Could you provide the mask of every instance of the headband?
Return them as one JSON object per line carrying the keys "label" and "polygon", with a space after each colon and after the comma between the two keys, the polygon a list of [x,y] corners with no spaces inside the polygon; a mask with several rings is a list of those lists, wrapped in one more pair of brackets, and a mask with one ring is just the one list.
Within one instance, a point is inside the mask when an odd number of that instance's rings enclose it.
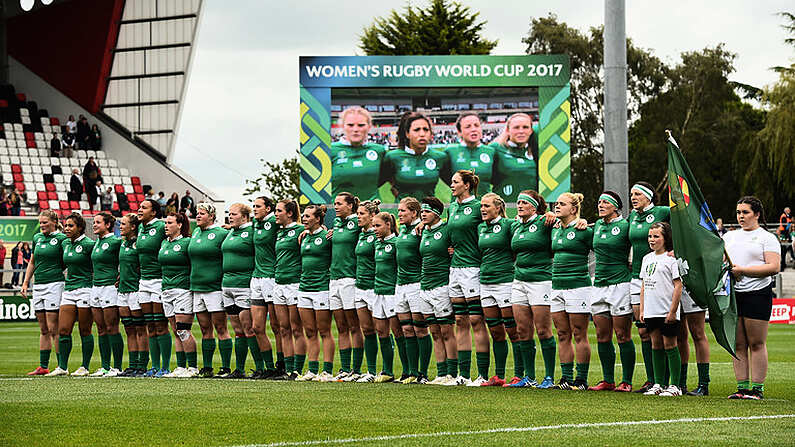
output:
{"label": "headband", "polygon": [[602,193],[599,197],[599,201],[603,200],[606,201],[611,204],[617,209],[621,208],[620,207],[618,203],[614,197],[608,194]]}
{"label": "headband", "polygon": [[432,212],[438,216],[441,217],[441,212],[433,207],[432,208],[429,204],[423,203],[421,206],[421,210],[424,210]]}
{"label": "headband", "polygon": [[527,202],[537,208],[539,207],[539,205],[538,201],[528,194],[520,193],[518,196],[517,201],[522,200]]}
{"label": "headband", "polygon": [[631,189],[636,189],[649,199],[649,201],[652,201],[654,195],[653,191],[648,188],[644,186],[639,184],[634,184]]}

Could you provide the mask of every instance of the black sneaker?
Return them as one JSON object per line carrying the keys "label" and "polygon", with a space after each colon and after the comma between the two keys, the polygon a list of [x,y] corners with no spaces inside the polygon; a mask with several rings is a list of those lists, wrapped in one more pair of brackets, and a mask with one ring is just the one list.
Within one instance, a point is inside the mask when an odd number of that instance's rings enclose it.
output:
{"label": "black sneaker", "polygon": [[138,368],[132,373],[131,377],[144,377],[144,374],[145,376],[147,370],[142,368]]}
{"label": "black sneaker", "polygon": [[241,371],[237,369],[235,369],[235,370],[223,377],[221,378],[230,379],[245,379],[247,378],[245,374]]}
{"label": "black sneaker", "polygon": [[276,370],[270,370],[266,369],[266,370],[260,372],[259,378],[258,376],[257,379],[262,380],[270,380],[274,378],[277,373]]}
{"label": "black sneaker", "polygon": [[427,375],[420,373],[417,377],[416,381],[412,382],[412,384],[423,385],[427,384],[429,381]]}
{"label": "black sneaker", "polygon": [[279,375],[285,375],[286,373],[285,365],[284,361],[277,361],[275,365],[276,371]]}
{"label": "black sneaker", "polygon": [[736,392],[728,396],[728,399],[744,399],[746,395],[750,392],[750,390],[738,388]]}
{"label": "black sneaker", "polygon": [[131,377],[135,374],[136,370],[135,368],[131,368],[127,367],[123,372],[118,375],[118,377]]}
{"label": "black sneaker", "polygon": [[763,391],[761,388],[755,387],[750,390],[749,389],[743,397],[743,399],[754,400],[763,400],[764,396],[763,395]]}
{"label": "black sneaker", "polygon": [[408,378],[410,374],[404,373],[400,376],[400,378],[395,381],[398,382],[402,382]]}
{"label": "black sneaker", "polygon": [[650,389],[654,384],[654,383],[647,381],[639,388],[633,391],[635,393],[644,393]]}
{"label": "black sneaker", "polygon": [[588,388],[588,383],[584,380],[580,379],[576,379],[572,385],[570,390],[581,391],[586,391]]}
{"label": "black sneaker", "polygon": [[679,386],[680,391],[681,389],[682,395],[686,395],[689,394],[689,391],[686,385],[682,385],[684,386]]}
{"label": "black sneaker", "polygon": [[251,374],[245,378],[256,380],[261,379],[261,377],[264,372],[265,371],[259,370],[251,370]]}
{"label": "black sneaker", "polygon": [[709,395],[709,391],[708,384],[699,384],[695,390],[687,392],[686,394],[690,396],[707,396]]}
{"label": "black sneaker", "polygon": [[198,376],[202,378],[212,378],[214,377],[213,368],[209,367],[204,367],[199,371]]}
{"label": "black sneaker", "polygon": [[553,386],[553,389],[560,390],[571,390],[572,388],[573,383],[569,381],[569,380],[565,378],[561,378],[557,384]]}
{"label": "black sneaker", "polygon": [[286,374],[286,378],[285,380],[291,381],[295,381],[299,376],[298,372],[294,371],[289,374]]}
{"label": "black sneaker", "polygon": [[222,378],[227,378],[232,372],[230,368],[220,368],[218,372],[219,373],[214,376],[214,378],[219,378],[224,379]]}

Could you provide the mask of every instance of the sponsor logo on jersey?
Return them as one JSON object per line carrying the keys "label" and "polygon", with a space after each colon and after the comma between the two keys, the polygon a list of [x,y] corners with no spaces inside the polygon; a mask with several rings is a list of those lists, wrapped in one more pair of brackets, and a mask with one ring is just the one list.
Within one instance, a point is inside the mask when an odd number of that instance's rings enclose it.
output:
{"label": "sponsor logo on jersey", "polygon": [[289,230],[287,234],[288,234],[288,237],[292,237],[295,236],[295,230]]}
{"label": "sponsor logo on jersey", "polygon": [[103,250],[107,250],[109,248],[109,244],[107,243],[103,243],[101,247]]}
{"label": "sponsor logo on jersey", "polygon": [[573,232],[568,232],[566,236],[567,239],[569,240],[573,240],[575,237],[575,233]]}
{"label": "sponsor logo on jersey", "polygon": [[435,232],[433,236],[434,239],[437,240],[441,239],[442,235],[441,232]]}
{"label": "sponsor logo on jersey", "polygon": [[[54,246],[58,244],[58,240],[56,239],[51,239],[49,243]],[[45,244],[42,244],[42,248],[44,245]]]}
{"label": "sponsor logo on jersey", "polygon": [[434,170],[437,166],[437,164],[435,160],[433,159],[427,159],[425,162],[425,167],[430,170]]}
{"label": "sponsor logo on jersey", "polygon": [[652,276],[656,269],[656,262],[651,262],[653,263],[649,263],[646,268],[646,272],[647,276]]}
{"label": "sponsor logo on jersey", "polygon": [[365,155],[368,160],[373,161],[377,160],[378,156],[377,152],[376,151],[371,149],[366,152],[366,155]]}
{"label": "sponsor logo on jersey", "polygon": [[246,231],[241,234],[241,238],[247,238],[249,235],[250,234]]}
{"label": "sponsor logo on jersey", "polygon": [[155,236],[156,232],[156,229],[152,228],[153,229],[150,229],[148,233],[149,233],[150,236]]}
{"label": "sponsor logo on jersey", "polygon": [[392,251],[392,245],[387,245],[386,247],[385,245],[384,251],[388,253]]}
{"label": "sponsor logo on jersey", "polygon": [[372,243],[374,239],[374,236],[370,235],[371,236],[368,236],[366,240],[368,243]]}
{"label": "sponsor logo on jersey", "polygon": [[651,214],[645,218],[645,219],[647,223],[653,223],[655,220],[655,216]]}
{"label": "sponsor logo on jersey", "polygon": [[528,232],[536,232],[538,228],[535,224],[533,224],[528,228]]}
{"label": "sponsor logo on jersey", "polygon": [[314,241],[315,245],[321,245],[323,241],[321,237],[317,237]]}
{"label": "sponsor logo on jersey", "polygon": [[216,236],[215,233],[211,233],[207,236],[208,240],[212,240],[215,239]]}
{"label": "sponsor logo on jersey", "polygon": [[181,246],[179,245],[174,245],[173,249],[176,253],[177,252],[181,251]]}
{"label": "sponsor logo on jersey", "polygon": [[83,247],[79,245],[75,248],[75,252],[77,253],[81,253],[83,251]]}
{"label": "sponsor logo on jersey", "polygon": [[342,150],[338,152],[337,155],[338,158],[346,158],[347,154],[346,151]]}
{"label": "sponsor logo on jersey", "polygon": [[618,227],[614,227],[611,231],[612,235],[618,235],[620,232],[620,228]]}
{"label": "sponsor logo on jersey", "polygon": [[266,230],[270,230],[272,227],[272,226],[271,222],[266,222],[264,225],[264,229]]}
{"label": "sponsor logo on jersey", "polygon": [[480,161],[484,163],[489,163],[491,160],[489,155],[485,153],[482,153],[479,158],[480,158]]}
{"label": "sponsor logo on jersey", "polygon": [[346,227],[350,230],[354,229],[356,224],[355,222],[351,220],[347,223]]}
{"label": "sponsor logo on jersey", "polygon": [[512,185],[505,185],[503,188],[503,193],[506,195],[511,195],[513,190]]}
{"label": "sponsor logo on jersey", "polygon": [[465,207],[463,212],[465,215],[469,215],[472,214],[472,208],[470,207]]}
{"label": "sponsor logo on jersey", "polygon": [[499,225],[495,225],[493,228],[493,232],[495,233],[499,233],[501,230],[501,226]]}

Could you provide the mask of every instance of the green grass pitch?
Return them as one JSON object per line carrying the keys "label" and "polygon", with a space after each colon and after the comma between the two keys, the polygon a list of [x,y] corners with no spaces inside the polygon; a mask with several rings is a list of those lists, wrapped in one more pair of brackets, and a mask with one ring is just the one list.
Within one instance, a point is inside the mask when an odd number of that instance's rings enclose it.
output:
{"label": "green grass pitch", "polygon": [[[768,343],[770,365],[764,402],[730,401],[725,397],[736,388],[729,356],[713,342],[710,397],[651,398],[633,394],[541,390],[361,384],[334,384],[208,379],[150,379],[26,378],[23,374],[35,367],[38,360],[38,329],[35,323],[0,323],[0,446],[152,446],[325,445],[454,445],[458,447],[489,445],[728,445],[795,445],[795,326],[771,325]],[[589,381],[594,385],[602,376],[594,345]],[[696,386],[695,355],[691,348],[689,386]],[[70,369],[75,369],[80,360],[80,346],[73,347]],[[636,386],[646,377],[642,365],[635,367]],[[98,349],[94,354],[92,371],[99,366]],[[541,355],[537,355],[537,374],[543,371]],[[638,344],[638,362],[643,362]],[[510,354],[508,372],[513,371]],[[620,378],[620,362],[615,375]]]}

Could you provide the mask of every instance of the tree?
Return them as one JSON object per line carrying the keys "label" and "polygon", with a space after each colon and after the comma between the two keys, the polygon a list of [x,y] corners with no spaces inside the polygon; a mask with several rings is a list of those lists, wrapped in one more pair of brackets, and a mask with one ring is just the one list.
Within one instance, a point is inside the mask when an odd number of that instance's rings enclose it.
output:
{"label": "tree", "polygon": [[300,169],[297,156],[283,160],[279,163],[267,162],[261,159],[264,169],[260,176],[254,180],[246,179],[246,188],[243,195],[247,197],[252,197],[263,194],[266,194],[275,199],[288,198],[295,198],[299,197],[300,193],[299,181],[300,177]]}
{"label": "tree", "polygon": [[[590,198],[597,198],[603,187],[603,70],[603,27],[591,27],[587,34],[569,26],[564,22],[560,22],[553,13],[546,17],[532,18],[529,32],[521,41],[527,45],[527,54],[568,54],[571,61],[571,126],[572,188]],[[636,119],[641,105],[648,99],[656,96],[668,83],[669,68],[649,51],[635,46],[631,39],[627,39],[627,67],[628,113],[630,121]],[[583,215],[591,221],[595,218],[595,204],[587,204]]]}
{"label": "tree", "polygon": [[496,40],[487,40],[481,34],[486,21],[478,21],[479,13],[473,12],[467,7],[458,2],[447,0],[432,0],[427,8],[414,7],[409,3],[402,14],[394,10],[387,16],[376,18],[372,24],[364,29],[360,39],[359,48],[367,55],[467,55],[488,54],[497,44]]}

